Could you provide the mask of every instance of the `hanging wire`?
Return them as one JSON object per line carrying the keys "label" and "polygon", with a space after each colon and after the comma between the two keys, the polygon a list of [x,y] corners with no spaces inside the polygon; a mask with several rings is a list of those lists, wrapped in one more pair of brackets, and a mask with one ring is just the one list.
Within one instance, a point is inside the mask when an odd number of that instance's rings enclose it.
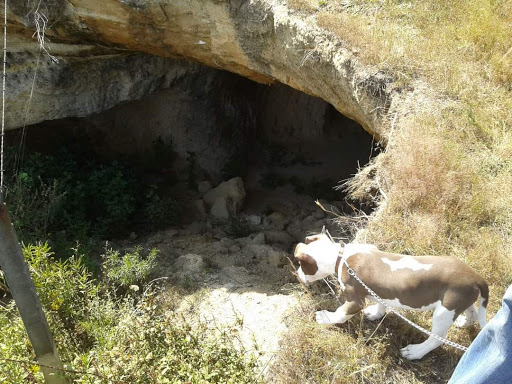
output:
{"label": "hanging wire", "polygon": [[4,193],[4,145],[5,123],[5,101],[6,79],[6,71],[7,33],[7,0],[4,0],[4,34],[3,57],[3,70],[2,93],[2,108],[1,131],[0,158],[0,203],[3,203]]}
{"label": "hanging wire", "polygon": [[41,7],[45,5],[42,0],[38,0],[36,7],[28,14],[33,14],[33,21],[36,29],[33,36],[37,38],[39,47],[30,93],[29,98],[26,104],[23,122],[23,126],[21,129],[21,135],[17,152],[16,153],[14,161],[14,170],[18,170],[22,168],[23,163],[26,135],[26,131],[27,123],[35,88],[39,68],[41,60],[41,53],[45,52],[52,62],[56,64],[60,61],[54,56],[50,54],[50,48],[47,44],[46,31],[48,27],[49,18],[41,11]]}

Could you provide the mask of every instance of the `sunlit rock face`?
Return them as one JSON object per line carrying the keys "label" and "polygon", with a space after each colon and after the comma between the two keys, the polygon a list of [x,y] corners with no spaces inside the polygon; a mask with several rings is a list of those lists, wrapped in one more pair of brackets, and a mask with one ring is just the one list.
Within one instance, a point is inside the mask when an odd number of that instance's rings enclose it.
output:
{"label": "sunlit rock face", "polygon": [[[144,97],[169,86],[183,75],[195,70],[198,63],[235,73],[254,81],[267,84],[279,82],[311,95],[317,96],[331,104],[340,112],[358,122],[368,131],[378,137],[382,134],[382,112],[387,110],[390,99],[386,93],[386,78],[380,74],[372,74],[360,65],[347,46],[331,37],[308,21],[293,13],[285,5],[286,1],[255,0],[251,1],[185,0],[48,0],[37,10],[37,0],[18,2],[9,8],[7,127],[13,128],[46,120],[89,115],[110,108],[119,103]],[[54,62],[34,41],[37,11],[48,18],[46,35],[49,40],[46,48],[59,62]],[[36,67],[37,75],[30,105],[27,109]]]}

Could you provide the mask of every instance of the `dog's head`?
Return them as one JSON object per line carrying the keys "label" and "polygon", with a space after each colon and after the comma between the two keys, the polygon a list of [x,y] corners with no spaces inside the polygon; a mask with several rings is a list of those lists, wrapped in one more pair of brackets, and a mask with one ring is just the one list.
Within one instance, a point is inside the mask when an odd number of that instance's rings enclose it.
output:
{"label": "dog's head", "polygon": [[299,260],[300,266],[297,272],[300,280],[305,283],[309,283],[326,277],[335,272],[335,267],[339,252],[341,251],[341,245],[333,242],[324,234],[319,234],[306,237],[305,242],[297,244],[294,253],[295,258]]}

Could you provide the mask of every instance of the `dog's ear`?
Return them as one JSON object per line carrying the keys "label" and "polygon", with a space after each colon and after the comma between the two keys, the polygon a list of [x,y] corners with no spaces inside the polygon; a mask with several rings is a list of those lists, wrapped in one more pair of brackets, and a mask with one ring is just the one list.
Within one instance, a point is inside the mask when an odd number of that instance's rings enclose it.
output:
{"label": "dog's ear", "polygon": [[301,261],[302,261],[309,257],[308,256],[307,254],[300,252],[302,253],[297,253],[295,254],[295,258]]}
{"label": "dog's ear", "polygon": [[303,248],[304,248],[307,246],[303,243],[298,243],[295,248],[294,252],[294,256],[297,257],[297,255],[303,252]]}
{"label": "dog's ear", "polygon": [[307,236],[305,239],[305,244],[309,244],[320,239],[326,235],[323,234],[319,234],[315,235]]}

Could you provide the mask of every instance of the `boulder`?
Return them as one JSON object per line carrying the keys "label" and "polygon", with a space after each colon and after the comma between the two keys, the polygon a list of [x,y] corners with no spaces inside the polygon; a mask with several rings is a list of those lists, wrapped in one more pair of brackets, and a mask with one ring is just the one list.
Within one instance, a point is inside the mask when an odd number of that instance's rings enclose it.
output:
{"label": "boulder", "polygon": [[198,184],[198,191],[203,195],[212,189],[212,184],[207,180],[203,181]]}
{"label": "boulder", "polygon": [[209,191],[204,195],[203,199],[208,206],[212,207],[216,204],[220,206],[215,209],[221,209],[220,205],[224,205],[225,203],[227,209],[222,211],[223,215],[228,215],[226,218],[237,214],[243,205],[246,194],[243,182],[239,176],[222,183],[215,188]]}
{"label": "boulder", "polygon": [[231,215],[230,210],[228,205],[228,201],[225,197],[221,196],[215,200],[211,208],[210,212],[213,217],[220,219],[227,219],[232,216]]}
{"label": "boulder", "polygon": [[288,225],[289,221],[289,220],[284,217],[280,212],[274,212],[266,217],[266,221],[268,225],[275,229],[282,230]]}
{"label": "boulder", "polygon": [[247,252],[251,255],[255,257],[260,260],[264,260],[267,257],[270,247],[266,245],[256,244],[250,244],[245,248]]}
{"label": "boulder", "polygon": [[181,276],[188,275],[196,275],[202,272],[205,268],[205,264],[202,256],[195,254],[186,254],[178,258],[174,264],[175,273]]}

